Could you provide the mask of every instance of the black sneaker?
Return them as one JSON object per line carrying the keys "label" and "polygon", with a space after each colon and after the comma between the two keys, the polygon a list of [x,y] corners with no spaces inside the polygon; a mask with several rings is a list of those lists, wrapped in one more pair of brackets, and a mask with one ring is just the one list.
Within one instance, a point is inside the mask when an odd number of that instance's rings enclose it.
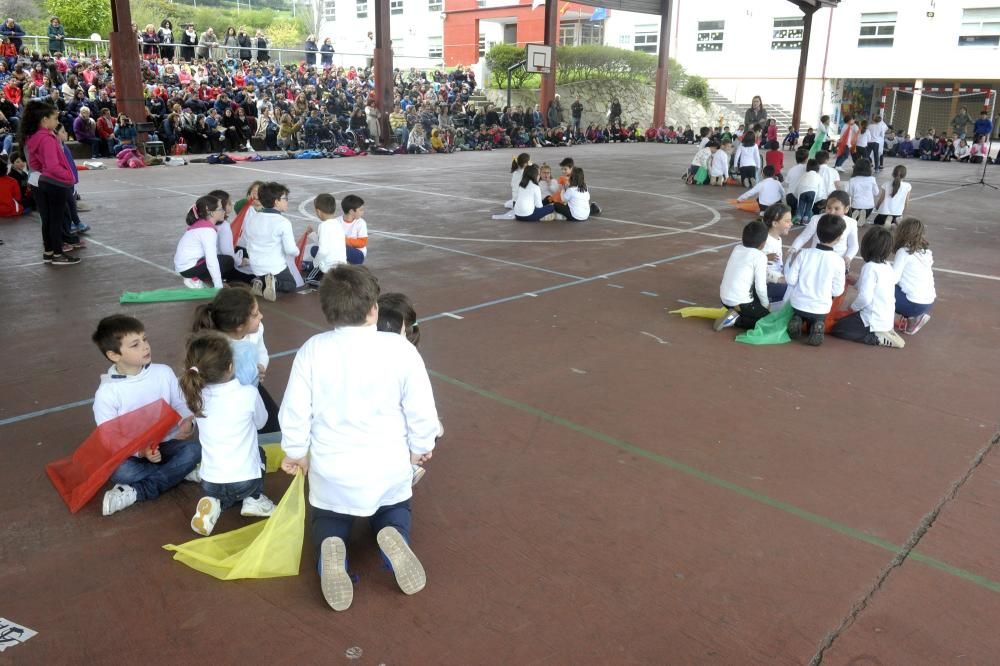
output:
{"label": "black sneaker", "polygon": [[789,337],[793,340],[797,340],[801,338],[802,332],[802,321],[801,317],[797,315],[793,315],[787,326],[787,330]]}
{"label": "black sneaker", "polygon": [[807,341],[807,344],[814,346],[819,346],[823,343],[825,330],[825,322],[821,321],[817,321],[812,324]]}
{"label": "black sneaker", "polygon": [[43,262],[46,264],[51,264],[53,259],[53,255],[50,253],[43,253]]}
{"label": "black sneaker", "polygon": [[58,255],[53,255],[49,263],[54,266],[59,266],[74,265],[80,263],[81,259],[79,257],[75,257],[64,254],[60,254]]}

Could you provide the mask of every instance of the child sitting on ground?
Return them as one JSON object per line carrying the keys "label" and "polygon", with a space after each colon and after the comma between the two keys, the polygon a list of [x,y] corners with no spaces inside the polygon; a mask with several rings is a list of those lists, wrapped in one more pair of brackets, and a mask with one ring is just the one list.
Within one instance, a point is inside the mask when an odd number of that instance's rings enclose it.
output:
{"label": "child sitting on ground", "polygon": [[185,368],[179,382],[188,406],[195,417],[199,429],[202,457],[199,473],[203,495],[190,522],[193,532],[203,536],[210,536],[221,512],[242,501],[241,516],[266,517],[273,513],[275,505],[263,492],[264,455],[257,442],[257,431],[267,420],[268,416],[260,397],[252,386],[243,385],[234,375],[234,358],[229,342],[217,333],[205,332],[196,335],[188,342]]}
{"label": "child sitting on ground", "polygon": [[876,202],[876,215],[874,221],[875,225],[884,225],[888,219],[894,226],[898,219],[904,212],[909,201],[913,185],[905,181],[907,170],[904,165],[898,164],[893,168],[891,184],[887,184],[881,189]]}
{"label": "child sitting on ground", "polygon": [[541,191],[538,184],[539,178],[539,166],[530,163],[524,168],[513,210],[517,221],[528,222],[549,221],[555,219],[554,204],[543,205]]}
{"label": "child sitting on ground", "polygon": [[838,187],[844,187],[848,194],[850,199],[849,215],[857,221],[862,226],[867,222],[875,207],[875,202],[879,194],[879,187],[874,177],[871,160],[864,158],[855,161],[851,178],[846,183],[838,180]]}
{"label": "child sitting on ground", "polygon": [[102,505],[103,516],[109,516],[140,501],[152,500],[177,485],[196,469],[201,459],[200,445],[193,438],[193,419],[180,390],[176,376],[167,365],[151,363],[151,352],[143,324],[133,317],[117,314],[103,318],[91,338],[104,357],[114,365],[103,375],[93,403],[93,412],[97,426],[160,400],[167,402],[183,419],[163,440],[155,451],[150,447],[125,460],[112,474],[110,480],[115,486],[104,494]]}
{"label": "child sitting on ground", "polygon": [[906,344],[893,329],[895,276],[892,267],[886,262],[892,250],[892,233],[883,227],[877,227],[870,230],[861,241],[860,253],[865,262],[857,282],[857,295],[850,307],[854,312],[836,322],[829,333],[833,336],[870,345],[903,348]]}
{"label": "child sitting on ground", "polygon": [[562,202],[562,187],[558,179],[553,178],[551,167],[547,163],[543,163],[539,169],[540,176],[539,185],[543,198],[543,204],[556,203]]}
{"label": "child sitting on ground", "polygon": [[819,166],[816,159],[808,159],[805,171],[798,179],[793,192],[797,207],[793,220],[793,224],[805,224],[811,219],[814,206],[814,201],[823,187],[822,179],[819,174]]}
{"label": "child sitting on ground", "polygon": [[[341,220],[337,215],[336,200],[332,194],[323,193],[316,196],[314,200],[314,210],[320,221],[316,230],[316,244],[307,252],[313,259],[306,281],[317,287],[325,273],[335,266],[348,263],[346,239],[344,233],[344,226]],[[314,233],[313,227],[309,226],[306,230],[307,235]]]}
{"label": "child sitting on ground", "polygon": [[899,224],[895,236],[893,269],[896,281],[895,294],[895,310],[898,315],[895,328],[911,335],[916,334],[931,318],[929,313],[936,298],[936,294],[933,270],[933,256],[925,236],[924,225],[920,220],[910,217],[902,220]]}
{"label": "child sitting on ground", "polygon": [[751,187],[756,183],[761,167],[761,161],[760,152],[756,143],[756,135],[751,131],[747,131],[743,137],[740,147],[736,149],[734,164],[739,172],[741,183],[744,187]]}
{"label": "child sitting on ground", "polygon": [[825,214],[817,220],[816,233],[818,244],[814,247],[806,249],[793,258],[789,259],[789,267],[786,273],[786,283],[793,288],[790,299],[794,311],[786,330],[793,340],[801,339],[804,322],[808,332],[807,345],[818,346],[822,344],[825,330],[825,320],[832,306],[833,299],[843,293],[846,284],[842,261],[832,250],[844,234],[847,225],[841,215]]}
{"label": "child sitting on ground", "polygon": [[742,244],[734,248],[727,263],[720,288],[720,298],[728,310],[726,314],[716,320],[713,327],[716,332],[730,326],[746,329],[753,329],[758,320],[769,314],[769,304],[766,278],[768,260],[763,251],[768,235],[768,229],[763,222],[756,220],[745,225],[742,234]]}
{"label": "child sitting on ground", "polygon": [[784,299],[787,287],[784,277],[783,248],[782,238],[787,235],[792,226],[791,215],[791,210],[785,203],[775,203],[764,210],[763,221],[768,230],[768,235],[763,250],[767,258],[767,288],[768,300],[773,304]]}
{"label": "child sitting on ground", "polygon": [[279,415],[286,455],[281,467],[288,473],[308,472],[313,539],[320,564],[320,582],[323,595],[333,610],[346,610],[353,601],[353,586],[346,569],[347,545],[355,517],[368,517],[380,548],[404,594],[413,594],[424,588],[427,579],[421,563],[410,548],[412,465],[430,460],[439,424],[429,377],[417,349],[401,336],[379,334],[375,325],[378,319],[378,281],[362,266],[336,266],[326,276],[319,289],[322,310],[333,330],[313,336],[297,351]]}
{"label": "child sitting on ground", "polygon": [[788,131],[783,141],[782,147],[783,149],[794,150],[798,142],[799,134],[793,126],[789,126]]}
{"label": "child sitting on ground", "polygon": [[782,173],[784,158],[784,154],[779,148],[777,141],[770,141],[767,145],[768,149],[765,155],[765,164],[774,167],[774,176],[779,182],[783,180]]}
{"label": "child sitting on ground", "polygon": [[796,192],[799,181],[807,169],[808,154],[808,150],[804,148],[800,148],[795,151],[794,157],[796,162],[795,166],[791,167],[784,182],[786,193],[786,203],[791,209],[794,217],[798,204]]}
{"label": "child sitting on ground", "polygon": [[570,221],[586,221],[590,216],[592,212],[589,192],[586,184],[583,168],[573,167],[569,179],[568,186],[562,196],[565,203],[554,203],[555,212]]}
{"label": "child sitting on ground", "polygon": [[368,231],[367,224],[363,216],[365,202],[357,195],[349,194],[342,199],[341,206],[343,214],[339,219],[342,224],[345,238],[347,263],[356,265],[363,264],[367,255]]}
{"label": "child sitting on ground", "polygon": [[294,292],[297,288],[297,282],[291,271],[294,267],[292,263],[299,253],[290,221],[281,214],[288,209],[288,188],[280,183],[270,182],[259,187],[259,197],[262,209],[244,224],[244,235],[251,268],[256,277],[251,281],[253,294],[275,302],[277,292]]}
{"label": "child sitting on ground", "polygon": [[[850,267],[850,263],[856,255],[859,247],[858,239],[857,222],[854,218],[847,216],[847,212],[850,200],[848,194],[840,190],[836,190],[830,194],[826,202],[825,214],[844,217],[845,228],[839,239],[833,246],[833,253],[837,256],[842,258],[845,265],[845,273]],[[793,242],[789,254],[789,265],[797,252],[811,242],[813,248],[824,242],[818,236],[818,223],[823,215],[815,215],[809,222],[806,227]]]}
{"label": "child sitting on ground", "polygon": [[[207,280],[216,288],[224,287],[224,280],[236,280],[245,281],[245,275],[236,270],[234,257],[219,253],[219,239],[218,226],[222,224],[225,218],[226,210],[218,198],[211,195],[206,195],[199,198],[188,212],[186,219],[187,229],[178,242],[174,257],[174,268],[184,280],[184,285],[190,288],[203,288]],[[231,237],[231,232],[225,232]]]}
{"label": "child sitting on ground", "polygon": [[684,177],[685,181],[688,185],[696,184],[695,178],[701,168],[707,172],[709,168],[709,163],[719,147],[717,143],[709,141],[705,146],[700,148],[693,157],[690,165]]}
{"label": "child sitting on ground", "polygon": [[709,171],[709,175],[712,185],[717,186],[724,186],[729,172],[729,162],[732,150],[732,141],[724,138],[719,149],[714,152],[711,156]]}
{"label": "child sitting on ground", "polygon": [[25,213],[25,209],[22,203],[21,187],[17,180],[8,175],[8,169],[6,159],[0,156],[0,217],[19,217]]}
{"label": "child sitting on ground", "polygon": [[766,165],[763,170],[763,178],[750,189],[736,199],[741,202],[752,198],[757,197],[759,209],[762,213],[766,208],[775,203],[783,202],[785,198],[785,193],[782,185],[775,176],[775,168],[771,165]]}
{"label": "child sitting on ground", "polygon": [[192,332],[198,333],[209,329],[222,333],[231,344],[234,361],[234,375],[241,384],[255,387],[259,392],[268,416],[267,423],[258,429],[261,434],[278,432],[277,405],[262,384],[269,364],[269,356],[264,339],[264,328],[261,311],[254,295],[242,286],[221,290],[210,303],[196,307]]}
{"label": "child sitting on ground", "polygon": [[517,196],[517,192],[525,166],[531,163],[530,156],[528,153],[520,153],[517,157],[512,160],[510,169],[511,175],[511,188],[512,196],[505,204],[505,208],[512,209]]}

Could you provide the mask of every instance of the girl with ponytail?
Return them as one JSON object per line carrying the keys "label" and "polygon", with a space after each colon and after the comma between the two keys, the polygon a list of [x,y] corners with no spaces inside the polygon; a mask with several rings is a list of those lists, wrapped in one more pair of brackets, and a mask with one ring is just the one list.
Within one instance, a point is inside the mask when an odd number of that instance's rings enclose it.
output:
{"label": "girl with ponytail", "polygon": [[512,160],[511,167],[511,188],[512,194],[511,199],[504,206],[509,209],[512,208],[517,197],[517,193],[523,174],[524,168],[532,163],[528,153],[522,153]]}
{"label": "girl with ponytail", "polygon": [[187,213],[185,221],[188,227],[178,243],[174,258],[175,269],[184,280],[185,287],[194,288],[202,288],[209,279],[215,288],[223,287],[224,280],[233,280],[247,282],[251,277],[236,271],[234,257],[219,253],[218,226],[226,219],[226,208],[217,196],[207,195],[199,198]]}
{"label": "girl with ponytail", "polygon": [[264,455],[257,443],[257,430],[268,418],[261,398],[252,387],[242,385],[234,376],[233,354],[228,340],[217,332],[201,332],[188,340],[184,371],[179,380],[182,393],[198,424],[202,451],[200,472],[203,495],[191,520],[191,529],[202,536],[210,535],[222,511],[242,501],[241,516],[264,517],[272,515],[274,503],[263,494]]}
{"label": "girl with ponytail", "polygon": [[904,180],[907,174],[906,166],[899,164],[893,170],[892,175],[893,179],[891,183],[882,187],[876,206],[877,213],[874,221],[875,225],[884,225],[887,219],[891,217],[891,224],[895,225],[899,217],[901,217],[909,201],[912,186]]}

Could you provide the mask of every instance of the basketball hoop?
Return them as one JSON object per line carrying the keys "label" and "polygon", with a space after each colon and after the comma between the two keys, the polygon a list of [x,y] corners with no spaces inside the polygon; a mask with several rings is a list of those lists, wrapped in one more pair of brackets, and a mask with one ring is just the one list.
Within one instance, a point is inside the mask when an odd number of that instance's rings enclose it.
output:
{"label": "basketball hoop", "polygon": [[552,47],[544,44],[526,44],[526,53],[525,70],[530,73],[547,74],[551,74],[552,54]]}

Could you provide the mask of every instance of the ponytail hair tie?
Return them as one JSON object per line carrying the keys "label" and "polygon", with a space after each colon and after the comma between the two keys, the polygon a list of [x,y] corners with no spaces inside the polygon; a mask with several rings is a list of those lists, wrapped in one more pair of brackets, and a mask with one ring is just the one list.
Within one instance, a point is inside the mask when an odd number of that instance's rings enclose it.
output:
{"label": "ponytail hair tie", "polygon": [[191,207],[190,212],[194,215],[196,219],[198,219],[197,204],[196,204]]}
{"label": "ponytail hair tie", "polygon": [[199,369],[195,366],[192,366],[188,369],[193,372],[199,374]]}

